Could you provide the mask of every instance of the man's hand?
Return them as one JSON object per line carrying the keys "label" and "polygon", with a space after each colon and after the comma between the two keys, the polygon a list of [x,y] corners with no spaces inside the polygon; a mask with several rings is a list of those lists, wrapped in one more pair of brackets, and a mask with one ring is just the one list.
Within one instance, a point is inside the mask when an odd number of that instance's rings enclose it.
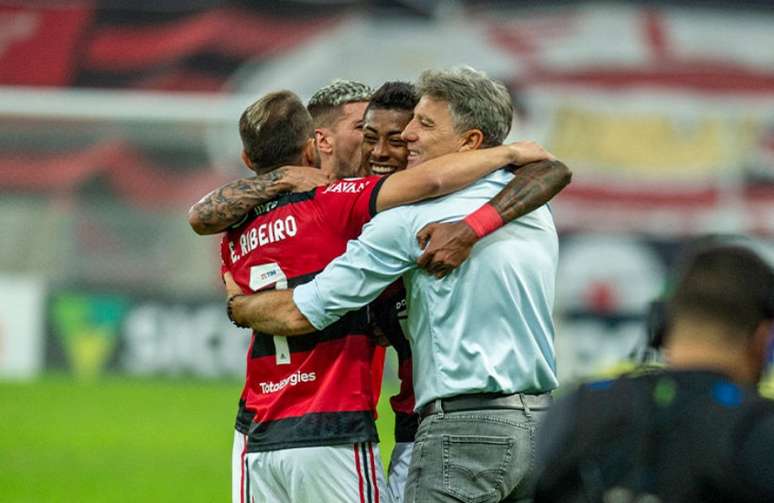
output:
{"label": "man's hand", "polygon": [[467,259],[473,246],[479,239],[470,226],[463,221],[449,223],[431,223],[422,228],[417,235],[418,244],[425,250],[417,260],[417,265],[440,279]]}
{"label": "man's hand", "polygon": [[234,295],[245,294],[235,281],[231,272],[226,272],[223,277],[224,282],[226,291],[226,297],[227,299]]}
{"label": "man's hand", "polygon": [[551,153],[547,151],[540,145],[532,141],[519,141],[507,145],[512,151],[513,158],[512,163],[518,166],[525,165],[534,162],[546,160],[554,160],[555,158]]}
{"label": "man's hand", "polygon": [[256,293],[245,293],[234,280],[232,274],[227,272],[223,277],[226,290],[227,308],[231,321],[240,328],[251,328],[259,332],[285,336],[291,336],[307,334],[315,330],[303,314],[298,310],[293,301],[293,290],[268,290]]}
{"label": "man's hand", "polygon": [[316,186],[327,185],[333,181],[319,169],[310,167],[292,166],[283,166],[281,169],[281,176],[280,181],[287,186],[289,192],[305,192],[313,190]]}
{"label": "man's hand", "polygon": [[223,277],[226,293],[226,309],[228,317],[234,325],[240,328],[250,328],[244,322],[240,320],[238,313],[235,312],[234,303],[239,298],[244,297],[244,293],[237,283],[235,281],[231,272],[226,272]]}

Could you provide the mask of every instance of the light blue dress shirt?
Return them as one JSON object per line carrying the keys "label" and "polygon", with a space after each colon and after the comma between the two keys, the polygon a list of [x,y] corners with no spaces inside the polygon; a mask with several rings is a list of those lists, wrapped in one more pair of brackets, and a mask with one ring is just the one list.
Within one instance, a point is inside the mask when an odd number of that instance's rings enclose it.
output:
{"label": "light blue dress shirt", "polygon": [[558,255],[558,240],[550,209],[544,206],[510,223],[476,243],[468,260],[441,280],[418,268],[415,261],[421,253],[416,238],[417,232],[428,223],[455,221],[463,218],[489,200],[512,179],[513,174],[500,170],[464,189],[444,197],[382,212],[365,226],[359,239],[349,242],[346,253],[333,261],[311,282],[296,288],[293,297],[298,308],[318,330],[376,298],[384,288],[402,275],[407,290],[408,334],[413,354],[413,375],[417,409],[435,399],[480,392],[535,393],[550,391],[557,386],[553,340],[554,330],[552,315]]}

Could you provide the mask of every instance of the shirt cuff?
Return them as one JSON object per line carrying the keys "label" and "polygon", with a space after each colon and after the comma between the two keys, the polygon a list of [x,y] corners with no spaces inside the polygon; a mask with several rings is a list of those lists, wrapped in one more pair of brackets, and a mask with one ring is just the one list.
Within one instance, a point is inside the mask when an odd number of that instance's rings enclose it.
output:
{"label": "shirt cuff", "polygon": [[322,298],[319,294],[315,281],[312,281],[293,288],[293,300],[297,308],[318,331],[323,329],[336,321],[339,317],[334,314],[326,313],[324,308],[324,304]]}

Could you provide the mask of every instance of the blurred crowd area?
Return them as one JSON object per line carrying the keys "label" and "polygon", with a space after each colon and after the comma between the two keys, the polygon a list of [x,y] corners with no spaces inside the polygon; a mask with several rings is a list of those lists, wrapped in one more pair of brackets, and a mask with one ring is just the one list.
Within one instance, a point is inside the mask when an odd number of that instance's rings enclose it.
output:
{"label": "blurred crowd area", "polygon": [[241,375],[246,337],[236,337],[223,312],[217,239],[197,237],[186,224],[186,209],[213,187],[249,173],[241,167],[237,120],[243,108],[265,92],[287,87],[305,99],[333,78],[359,79],[376,87],[386,80],[413,80],[426,68],[469,64],[508,84],[518,111],[511,139],[535,139],[573,169],[573,183],[551,203],[562,241],[556,296],[557,348],[560,378],[574,379],[643,353],[646,341],[643,319],[648,302],[668,290],[668,270],[685,241],[705,233],[744,234],[770,254],[774,248],[774,10],[764,1],[662,2],[571,2],[399,0],[347,1],[0,1],[0,371],[0,375],[32,375],[47,367],[92,376],[110,369],[133,374]]}

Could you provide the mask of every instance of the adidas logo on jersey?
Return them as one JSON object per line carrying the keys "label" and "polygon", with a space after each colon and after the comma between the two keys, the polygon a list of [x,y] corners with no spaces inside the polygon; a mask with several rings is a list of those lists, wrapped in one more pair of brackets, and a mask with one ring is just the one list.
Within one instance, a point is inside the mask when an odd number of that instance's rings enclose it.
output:
{"label": "adidas logo on jersey", "polygon": [[273,393],[281,390],[289,385],[294,386],[302,382],[312,382],[316,380],[316,372],[310,372],[308,373],[298,371],[276,383],[271,381],[258,383],[263,393]]}

